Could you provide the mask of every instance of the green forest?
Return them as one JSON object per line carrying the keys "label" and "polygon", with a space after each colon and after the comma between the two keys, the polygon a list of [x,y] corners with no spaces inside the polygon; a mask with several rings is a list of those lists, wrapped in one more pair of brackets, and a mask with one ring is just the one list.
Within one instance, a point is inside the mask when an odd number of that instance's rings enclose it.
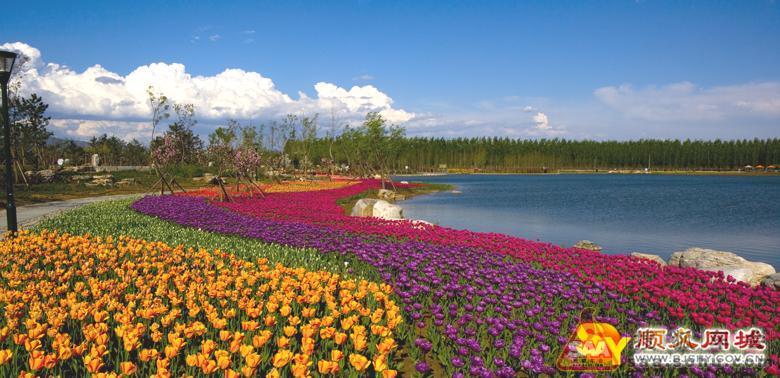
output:
{"label": "green forest", "polygon": [[[627,169],[676,170],[713,170],[717,171],[742,169],[746,166],[780,166],[780,139],[726,140],[659,140],[647,139],[632,141],[606,141],[551,139],[517,139],[493,137],[447,139],[443,138],[401,137],[393,141],[393,156],[388,163],[392,172],[432,172],[445,170],[467,170],[493,172],[538,172],[568,169],[597,170]],[[304,145],[302,140],[290,140],[285,150],[295,156],[297,151],[306,150],[311,162],[316,165],[331,160],[338,164],[351,164],[349,151],[360,148],[352,145],[361,142],[342,136],[319,138]]]}

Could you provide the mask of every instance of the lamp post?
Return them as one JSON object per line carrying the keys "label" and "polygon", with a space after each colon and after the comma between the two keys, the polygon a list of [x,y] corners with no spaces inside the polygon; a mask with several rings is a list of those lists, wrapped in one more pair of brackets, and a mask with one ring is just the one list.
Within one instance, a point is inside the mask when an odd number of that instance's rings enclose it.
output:
{"label": "lamp post", "polygon": [[0,85],[2,88],[2,104],[5,160],[5,166],[7,201],[7,206],[6,210],[8,231],[15,233],[17,230],[17,223],[16,210],[14,198],[13,166],[11,150],[11,140],[9,112],[8,85],[13,67],[17,54],[9,51],[0,51]]}

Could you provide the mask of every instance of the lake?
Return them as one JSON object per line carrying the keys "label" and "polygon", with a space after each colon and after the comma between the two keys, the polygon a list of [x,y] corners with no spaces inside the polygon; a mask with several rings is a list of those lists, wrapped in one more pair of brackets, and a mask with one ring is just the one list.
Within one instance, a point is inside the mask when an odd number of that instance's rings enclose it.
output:
{"label": "lake", "polygon": [[604,247],[604,253],[623,254],[636,251],[657,254],[667,259],[674,252],[694,246],[734,252],[749,260],[767,262],[780,269],[780,176],[713,176],[572,174],[568,175],[459,175],[400,177],[396,180],[403,180],[454,184],[461,193],[443,192],[416,197],[401,203],[406,218],[427,220],[443,226],[478,231],[503,233],[570,247],[579,240],[588,239]]}

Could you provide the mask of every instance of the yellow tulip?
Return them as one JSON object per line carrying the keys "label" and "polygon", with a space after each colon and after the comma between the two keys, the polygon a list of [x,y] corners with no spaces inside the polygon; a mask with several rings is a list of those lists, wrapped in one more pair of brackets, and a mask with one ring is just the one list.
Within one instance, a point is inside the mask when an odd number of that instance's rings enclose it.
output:
{"label": "yellow tulip", "polygon": [[273,360],[273,366],[276,368],[280,368],[284,366],[289,362],[293,355],[293,353],[286,349],[281,349],[274,355]]}
{"label": "yellow tulip", "polygon": [[338,372],[339,366],[337,362],[334,362],[326,360],[321,360],[317,362],[318,371],[319,373],[324,374],[334,374]]}
{"label": "yellow tulip", "polygon": [[297,333],[297,329],[295,327],[291,326],[286,326],[283,328],[283,332],[288,338],[291,337]]}
{"label": "yellow tulip", "polygon": [[251,368],[254,369],[258,367],[261,361],[261,356],[258,354],[253,352],[246,355],[245,358],[246,365]]}
{"label": "yellow tulip", "polygon": [[10,361],[13,356],[13,352],[9,349],[2,349],[4,350],[0,350],[0,366]]}
{"label": "yellow tulip", "polygon": [[373,362],[374,366],[374,370],[377,372],[382,372],[388,368],[387,363],[387,356],[381,354],[374,357]]}
{"label": "yellow tulip", "polygon": [[349,361],[352,366],[359,372],[366,370],[370,366],[371,362],[369,359],[362,355],[354,353],[349,355]]}

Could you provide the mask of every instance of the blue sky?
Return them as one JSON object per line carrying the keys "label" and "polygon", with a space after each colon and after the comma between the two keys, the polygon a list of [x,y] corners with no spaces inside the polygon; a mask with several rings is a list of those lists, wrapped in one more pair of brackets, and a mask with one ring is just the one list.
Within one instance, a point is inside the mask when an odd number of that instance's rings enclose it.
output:
{"label": "blue sky", "polygon": [[[552,137],[614,139],[646,137],[667,138],[725,138],[780,137],[780,3],[771,0],[750,1],[664,1],[544,2],[389,1],[195,2],[171,1],[161,4],[152,1],[10,2],[0,28],[0,44],[20,42],[39,51],[43,62],[66,66],[77,75],[97,64],[123,81],[136,69],[155,62],[183,64],[188,75],[212,77],[232,67],[273,81],[273,88],[307,112],[327,113],[322,98],[372,97],[364,107],[346,109],[340,118],[352,121],[364,109],[393,109],[407,113],[393,120],[406,124],[410,134],[451,136],[495,134],[522,137]],[[49,96],[55,116],[62,119],[119,121],[128,124],[143,121],[142,112],[78,108],[62,87],[77,82],[45,74],[46,67],[39,64],[36,77],[26,85]],[[203,111],[202,133],[226,118],[272,118],[286,108],[271,100],[266,106],[234,109],[230,112]],[[106,129],[110,123],[84,128],[61,122],[62,133],[74,136]],[[393,101],[390,106],[380,95],[349,91],[354,86],[370,86]],[[314,88],[316,83],[329,83],[343,90],[329,96]],[[200,108],[216,107],[209,99],[214,93],[201,93]],[[313,101],[299,105],[300,92]],[[108,88],[90,88],[87,95]]]}

